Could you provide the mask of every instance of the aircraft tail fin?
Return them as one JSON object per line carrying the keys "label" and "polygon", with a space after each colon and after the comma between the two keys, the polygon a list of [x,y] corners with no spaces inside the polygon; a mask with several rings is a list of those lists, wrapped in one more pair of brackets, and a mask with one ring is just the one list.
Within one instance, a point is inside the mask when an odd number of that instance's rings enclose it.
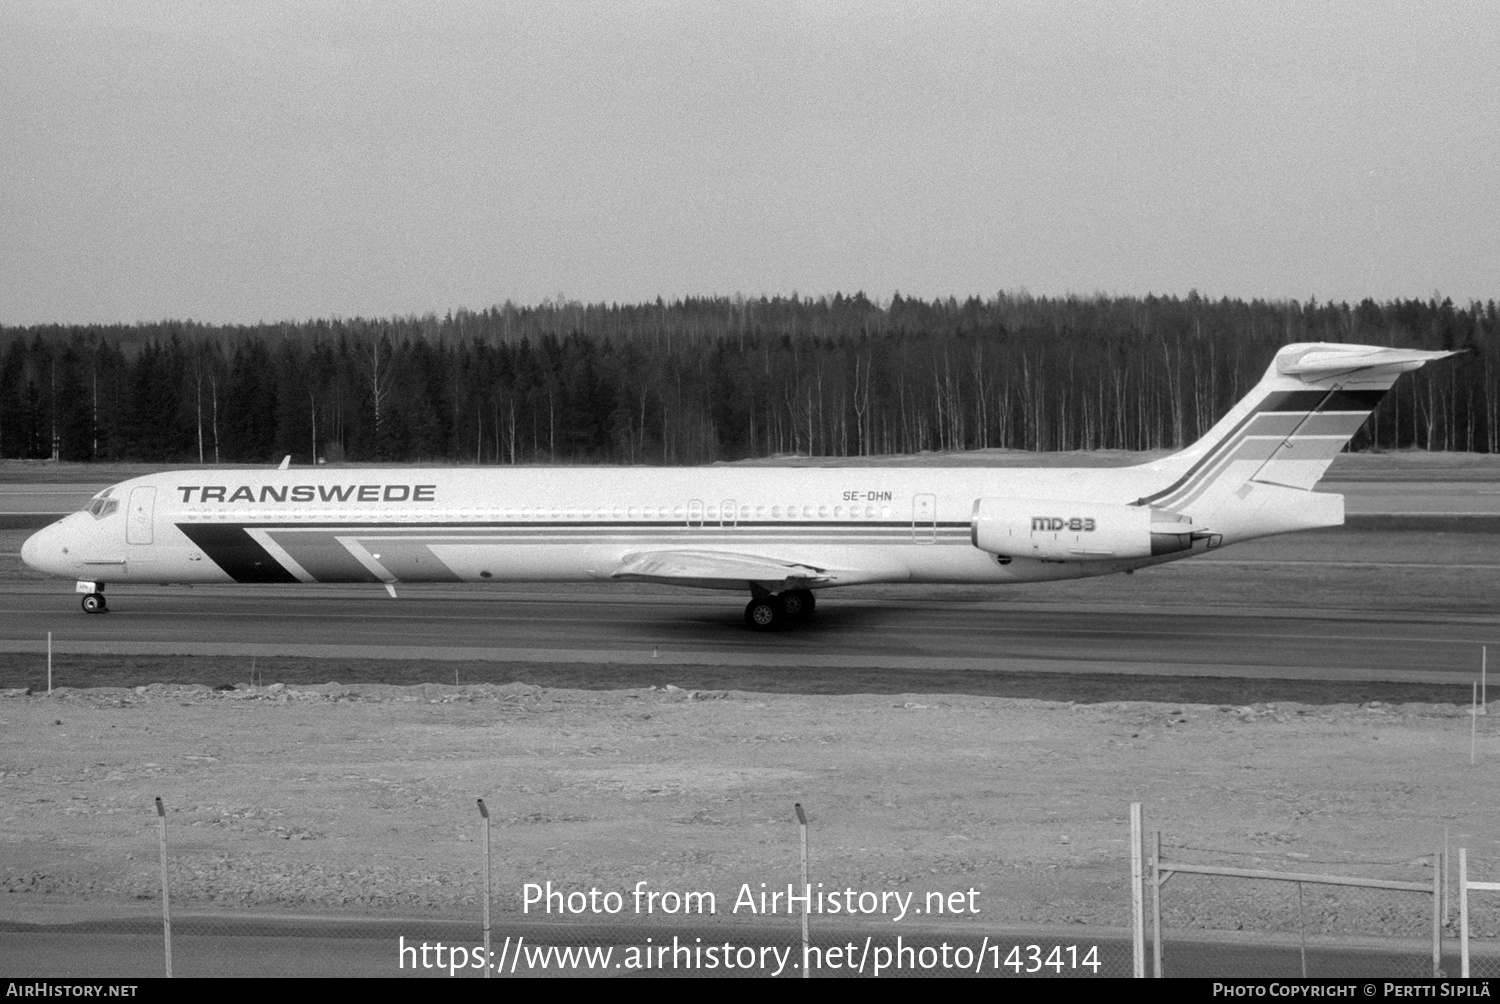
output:
{"label": "aircraft tail fin", "polygon": [[1159,490],[1138,499],[1138,504],[1185,515],[1198,523],[1239,536],[1260,535],[1265,519],[1255,519],[1255,533],[1234,533],[1233,527],[1269,505],[1272,510],[1305,509],[1301,517],[1286,511],[1286,517],[1299,525],[1337,525],[1342,522],[1342,497],[1325,496],[1339,501],[1336,515],[1329,503],[1308,496],[1334,459],[1362,425],[1400,375],[1459,352],[1431,351],[1333,343],[1300,343],[1282,347],[1259,383],[1201,439],[1177,454],[1150,465],[1171,479]]}

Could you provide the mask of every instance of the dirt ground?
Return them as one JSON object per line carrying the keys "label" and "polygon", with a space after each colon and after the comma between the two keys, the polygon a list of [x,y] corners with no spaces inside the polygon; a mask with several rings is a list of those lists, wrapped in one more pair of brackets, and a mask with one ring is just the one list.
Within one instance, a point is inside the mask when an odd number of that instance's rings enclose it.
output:
{"label": "dirt ground", "polygon": [[[1468,848],[1477,872],[1500,875],[1500,830],[1493,775],[1500,762],[1500,713],[1478,719],[1477,767],[1469,767],[1470,713],[1454,705],[1188,705],[1055,702],[955,695],[803,695],[662,689],[590,691],[511,686],[241,687],[232,691],[165,685],[0,695],[0,917],[36,921],[137,910],[157,897],[155,796],[169,806],[173,900],[183,908],[244,908],[371,915],[468,917],[477,909],[479,796],[493,809],[501,911],[519,911],[523,883],[552,881],[557,889],[714,891],[725,914],[743,882],[775,888],[797,879],[796,801],[808,807],[814,880],[830,888],[926,893],[977,890],[975,923],[1123,926],[1128,920],[1128,803],[1142,801],[1148,828],[1164,835],[1169,849],[1175,859],[1432,881],[1426,856],[1448,839]],[[1169,920],[1203,929],[1295,929],[1285,892],[1229,893],[1183,876],[1167,898]],[[1324,929],[1421,936],[1421,903],[1367,903],[1358,919],[1329,912]]]}

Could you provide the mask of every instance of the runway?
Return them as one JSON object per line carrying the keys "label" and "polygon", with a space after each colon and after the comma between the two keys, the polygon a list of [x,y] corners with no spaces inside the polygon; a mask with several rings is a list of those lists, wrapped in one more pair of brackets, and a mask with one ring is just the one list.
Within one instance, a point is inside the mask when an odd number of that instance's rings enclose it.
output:
{"label": "runway", "polygon": [[744,627],[739,596],[604,588],[542,594],[452,587],[407,587],[396,601],[371,587],[142,587],[112,591],[110,614],[83,616],[66,583],[0,584],[0,652],[42,654],[50,631],[55,655],[285,656],[369,660],[426,660],[627,666],[790,667],[850,670],[1110,674],[1466,684],[1474,676],[1478,645],[1500,641],[1500,618],[1482,615],[1380,614],[1290,608],[1170,607],[1115,604],[1090,606],[1028,600],[1020,589],[986,599],[952,599],[912,590],[905,596],[826,595],[812,622],[769,636]]}
{"label": "runway", "polygon": [[[1468,685],[1476,670],[1480,644],[1500,645],[1500,467],[1479,456],[1341,456],[1323,489],[1345,494],[1350,524],[1342,531],[1321,531],[1259,541],[1134,577],[1003,589],[857,587],[823,591],[814,621],[769,636],[742,625],[743,596],[643,586],[401,586],[395,601],[373,586],[111,587],[109,615],[83,616],[69,582],[24,578],[16,554],[0,554],[0,654],[42,654],[50,630],[56,654],[99,656],[229,656],[593,666],[683,666],[877,671],[888,677],[926,672],[1150,675]],[[0,482],[0,526],[8,551],[17,550],[27,528],[85,504],[101,473],[79,465],[51,477]]]}

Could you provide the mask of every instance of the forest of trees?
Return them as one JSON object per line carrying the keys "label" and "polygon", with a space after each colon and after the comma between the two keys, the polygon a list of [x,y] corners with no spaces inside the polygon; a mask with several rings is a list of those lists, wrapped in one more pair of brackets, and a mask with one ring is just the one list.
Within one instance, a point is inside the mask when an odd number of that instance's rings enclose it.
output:
{"label": "forest of trees", "polygon": [[926,302],[900,296],[880,305],[860,294],[812,299],[720,297],[638,305],[590,305],[563,301],[437,316],[226,326],[169,321],[139,325],[0,327],[0,457],[189,462],[350,461],[435,461],[488,464],[601,462],[674,465],[780,454],[849,456],[1000,447],[1031,450],[1154,449],[1181,446],[1199,436],[1258,379],[1279,345],[1299,341],[1359,342],[1434,349],[1471,348],[1474,354],[1403,379],[1351,447],[1500,452],[1500,318],[1495,300],[1458,306],[1446,299],[1326,304],[1177,298],[1043,298],[1020,294]]}

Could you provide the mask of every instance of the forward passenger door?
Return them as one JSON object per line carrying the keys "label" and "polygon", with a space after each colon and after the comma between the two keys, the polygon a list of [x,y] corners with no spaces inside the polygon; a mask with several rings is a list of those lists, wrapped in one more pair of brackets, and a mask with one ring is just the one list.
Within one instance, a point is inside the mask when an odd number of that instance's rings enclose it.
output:
{"label": "forward passenger door", "polygon": [[154,498],[155,488],[142,486],[132,489],[129,496],[127,508],[127,541],[131,544],[149,545],[153,543]]}

